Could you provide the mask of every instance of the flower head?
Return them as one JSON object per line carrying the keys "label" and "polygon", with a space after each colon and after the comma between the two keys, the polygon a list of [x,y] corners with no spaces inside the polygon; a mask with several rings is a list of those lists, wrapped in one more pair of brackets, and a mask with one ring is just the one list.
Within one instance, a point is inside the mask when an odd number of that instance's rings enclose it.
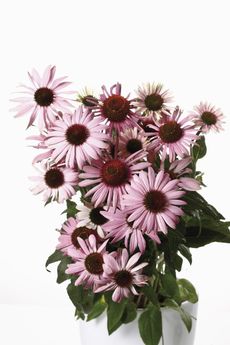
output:
{"label": "flower head", "polygon": [[72,256],[75,262],[69,265],[65,273],[79,276],[75,282],[75,285],[85,285],[88,287],[93,287],[97,286],[98,282],[101,278],[104,271],[103,266],[105,258],[107,253],[105,248],[108,241],[106,241],[99,245],[97,243],[95,235],[90,235],[88,239],[84,240],[79,237],[78,242],[80,246],[79,250],[69,250],[68,255]]}
{"label": "flower head", "polygon": [[100,237],[104,238],[104,232],[102,229],[103,225],[107,223],[108,219],[103,216],[101,212],[103,211],[103,207],[101,206],[95,207],[91,205],[86,206],[81,204],[77,205],[77,209],[80,211],[77,213],[77,217],[79,225],[80,226],[86,226],[91,229],[95,229]]}
{"label": "flower head", "polygon": [[101,120],[98,118],[92,118],[91,112],[80,107],[72,114],[74,115],[66,114],[54,122],[54,126],[48,131],[46,142],[48,147],[53,150],[51,157],[51,159],[57,163],[64,159],[66,166],[73,168],[77,166],[80,170],[86,162],[91,163],[91,159],[99,159],[101,152],[101,150],[107,148],[106,140],[108,140],[108,136],[102,132],[105,128],[105,126],[101,124]]}
{"label": "flower head", "polygon": [[81,91],[83,92],[78,93],[77,99],[75,99],[87,108],[92,109],[96,106],[98,105],[98,100],[94,95],[93,91],[86,87]]}
{"label": "flower head", "polygon": [[68,220],[63,224],[60,234],[59,238],[59,242],[56,248],[56,249],[61,250],[64,254],[68,255],[69,250],[78,249],[80,248],[79,241],[78,243],[78,238],[82,238],[84,240],[88,239],[90,235],[94,234],[96,237],[96,232],[92,229],[89,228],[85,226],[80,226],[80,225],[76,218],[71,217],[71,218],[66,219]]}
{"label": "flower head", "polygon": [[123,134],[122,132],[119,138],[119,148],[121,155],[126,157],[141,150],[146,150],[148,145],[148,143],[147,136],[145,132],[141,130],[141,131],[136,127],[132,129],[127,129]]}
{"label": "flower head", "polygon": [[102,281],[100,283],[100,287],[95,290],[95,292],[108,291],[114,291],[112,297],[113,301],[119,303],[123,298],[128,297],[132,294],[135,295],[139,295],[135,288],[136,285],[140,287],[147,284],[147,277],[141,274],[142,270],[148,263],[144,262],[138,265],[136,265],[141,256],[141,253],[137,253],[130,257],[129,257],[127,249],[123,249],[121,253],[114,257],[112,255],[105,257],[103,266],[104,272]]}
{"label": "flower head", "polygon": [[178,179],[171,180],[168,174],[161,171],[157,174],[155,174],[154,170],[150,167],[147,172],[141,171],[139,175],[135,175],[130,185],[126,187],[127,194],[123,194],[123,200],[122,204],[126,209],[129,215],[127,219],[129,222],[133,222],[133,226],[137,228],[142,228],[151,237],[158,232],[167,233],[167,226],[168,226],[174,229],[178,220],[178,216],[183,215],[183,210],[177,206],[186,204],[184,201],[179,199],[186,192],[178,190]]}
{"label": "flower head", "polygon": [[56,68],[55,66],[48,66],[44,73],[41,77],[34,68],[31,73],[28,72],[29,77],[32,85],[28,87],[29,86],[21,85],[26,90],[21,92],[26,96],[12,99],[12,101],[20,103],[14,109],[16,113],[15,117],[19,117],[28,114],[30,118],[28,125],[29,128],[34,122],[37,117],[38,119],[38,125],[40,130],[47,128],[52,125],[56,118],[58,111],[68,111],[72,104],[61,94],[68,93],[61,90],[72,83],[63,80],[67,77],[63,77],[56,79],[54,79]]}
{"label": "flower head", "polygon": [[155,84],[147,83],[147,84],[143,86],[138,88],[137,95],[138,96],[137,100],[135,104],[142,113],[143,111],[145,115],[153,115],[154,118],[157,119],[161,118],[161,112],[166,109],[168,109],[168,105],[172,100],[172,98],[169,92],[169,90],[163,90],[163,85],[161,84]]}
{"label": "flower head", "polygon": [[191,124],[191,116],[188,116],[182,119],[181,118],[182,111],[177,107],[171,116],[165,117],[164,122],[158,122],[154,125],[149,126],[155,130],[152,135],[152,140],[150,148],[158,149],[162,149],[162,160],[166,160],[165,159],[168,153],[170,162],[174,161],[176,156],[177,155],[182,158],[189,155],[189,149],[190,147],[198,137],[195,132],[197,132],[194,127],[194,124]]}
{"label": "flower head", "polygon": [[202,133],[206,133],[212,130],[216,132],[218,132],[223,129],[222,125],[224,124],[224,116],[222,112],[219,108],[217,108],[206,102],[200,102],[200,104],[199,105],[194,107],[194,112],[191,113],[192,116],[194,116],[194,121],[196,126],[201,128]]}
{"label": "flower head", "polygon": [[110,132],[114,129],[118,131],[123,131],[128,128],[136,126],[139,116],[136,112],[132,103],[132,100],[128,100],[128,97],[121,96],[121,84],[117,83],[110,88],[110,93],[105,86],[102,87],[103,93],[100,97],[100,104],[96,110],[95,108],[95,114],[100,116],[101,119],[108,123]]}
{"label": "flower head", "polygon": [[139,162],[146,154],[142,152],[137,153],[132,155],[125,159],[121,158],[114,158],[108,157],[103,160],[103,159],[95,161],[89,166],[84,166],[83,169],[84,173],[80,173],[79,177],[83,180],[78,185],[82,187],[87,187],[91,185],[96,185],[88,191],[85,196],[86,197],[93,195],[91,200],[95,207],[100,205],[106,201],[109,207],[112,203],[113,208],[120,204],[121,197],[124,194],[126,185],[130,182],[134,173],[149,166],[151,164],[147,162]]}
{"label": "flower head", "polygon": [[30,177],[30,180],[36,182],[36,186],[30,189],[35,194],[43,193],[43,199],[46,203],[50,199],[57,202],[61,203],[70,198],[77,193],[74,188],[78,182],[78,176],[77,172],[72,169],[67,168],[63,168],[55,165],[51,166],[47,163],[43,163],[45,164],[41,164],[41,168],[36,170],[39,172],[39,176]]}

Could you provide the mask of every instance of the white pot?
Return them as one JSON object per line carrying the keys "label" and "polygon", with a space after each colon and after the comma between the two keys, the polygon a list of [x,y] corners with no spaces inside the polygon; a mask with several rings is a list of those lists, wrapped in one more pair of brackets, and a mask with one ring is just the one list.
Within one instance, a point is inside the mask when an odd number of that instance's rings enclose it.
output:
{"label": "white pot", "polygon": [[[108,345],[142,345],[144,344],[139,334],[138,325],[138,318],[142,311],[138,311],[138,317],[131,323],[123,325],[116,331],[109,336],[107,330],[107,318],[105,313],[98,318],[88,322],[80,320],[80,327],[81,345],[89,345],[93,344]],[[172,309],[166,308],[162,308],[162,315],[163,331],[164,343],[160,341],[159,345],[193,345],[194,341],[196,324],[196,320],[193,319],[192,329],[189,334],[178,313]],[[198,304],[187,303],[183,303],[183,308],[189,313],[196,318],[197,316],[197,310]]]}

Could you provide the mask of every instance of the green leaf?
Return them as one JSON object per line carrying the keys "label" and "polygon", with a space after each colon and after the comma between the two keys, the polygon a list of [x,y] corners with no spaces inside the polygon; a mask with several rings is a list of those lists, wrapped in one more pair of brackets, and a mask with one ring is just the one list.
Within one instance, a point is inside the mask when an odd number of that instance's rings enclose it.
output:
{"label": "green leaf", "polygon": [[108,321],[107,326],[109,335],[113,333],[122,323],[121,320],[127,303],[127,299],[123,299],[120,303],[113,302],[112,299],[109,303],[107,311],[107,319]]}
{"label": "green leaf", "polygon": [[[178,287],[176,278],[171,274],[170,273],[166,273],[166,274],[161,276],[162,287],[165,292],[166,292],[166,296],[168,296],[172,298],[177,300],[178,299],[180,295],[179,294],[179,289]],[[162,290],[161,293],[162,295]],[[164,296],[164,293],[163,294]]]}
{"label": "green leaf", "polygon": [[144,286],[142,289],[142,291],[146,297],[147,297],[150,302],[157,306],[159,305],[158,299],[155,290],[154,292],[154,288],[151,286]]}
{"label": "green leaf", "polygon": [[85,319],[85,315],[80,309],[79,311],[76,307],[75,313],[75,317],[77,317],[77,319],[80,319],[84,321]]}
{"label": "green leaf", "polygon": [[106,302],[102,300],[98,300],[93,306],[89,314],[88,313],[87,321],[89,321],[95,318],[96,318],[102,314],[105,310],[107,306],[107,303]]}
{"label": "green leaf", "polygon": [[92,309],[93,308],[95,295],[92,290],[83,288],[83,297],[81,303],[82,308],[84,312],[84,313],[89,314]]}
{"label": "green leaf", "polygon": [[142,313],[140,317],[138,322],[139,326],[139,331],[144,344],[149,345],[158,345],[159,342],[162,335],[162,321],[161,312],[159,308],[154,305],[151,305],[147,310]]}
{"label": "green leaf", "polygon": [[199,222],[195,217],[189,221],[186,227],[186,233],[185,235],[187,246],[197,248],[208,244],[214,242],[230,243],[230,232],[229,230],[230,222],[226,222],[208,217],[202,217]]}
{"label": "green leaf", "polygon": [[179,306],[177,302],[175,300],[171,299],[167,298],[169,299],[165,299],[164,302],[164,306],[168,307],[172,309],[176,310]]}
{"label": "green leaf", "polygon": [[183,244],[180,244],[178,250],[179,248],[180,253],[187,259],[191,266],[192,262],[192,255],[189,248]]}
{"label": "green leaf", "polygon": [[125,309],[122,318],[122,323],[124,323],[126,324],[131,322],[136,319],[137,313],[137,308],[135,303],[130,301],[128,301],[125,307]]}
{"label": "green leaf", "polygon": [[200,213],[209,217],[211,217],[217,220],[224,219],[224,217],[211,205],[202,197],[199,193],[190,191],[183,196],[183,198],[187,203],[187,205],[184,205],[183,208],[185,212],[185,213],[190,214],[194,217],[194,211],[198,211]]}
{"label": "green leaf", "polygon": [[77,213],[76,204],[75,202],[68,199],[67,201],[66,199],[67,208],[66,210],[62,212],[62,214],[67,213],[67,218],[74,217],[75,217],[76,213]]}
{"label": "green leaf", "polygon": [[195,288],[188,280],[184,279],[178,279],[177,283],[178,285],[180,296],[181,302],[186,301],[188,301],[192,303],[196,303],[198,300],[198,296],[196,292]]}
{"label": "green leaf", "polygon": [[69,297],[76,308],[79,311],[86,313],[90,313],[93,307],[95,294],[89,289],[84,289],[83,286],[76,286],[74,285],[74,281],[73,281],[68,285],[67,290],[67,292]]}
{"label": "green leaf", "polygon": [[192,155],[193,159],[195,162],[199,159],[203,158],[206,154],[207,153],[207,149],[205,141],[205,137],[203,136],[201,136],[199,140],[197,140],[195,145],[193,146],[192,151]]}
{"label": "green leaf", "polygon": [[185,225],[183,220],[181,220],[179,227],[175,230],[170,230],[167,235],[168,236],[162,235],[161,236],[161,243],[162,244],[158,245],[159,251],[164,253],[164,258],[167,268],[171,273],[172,275],[176,276],[176,274],[175,270],[180,271],[183,261],[182,259],[177,253],[179,245],[183,243],[186,243],[184,236],[183,231],[185,231]]}
{"label": "green leaf", "polygon": [[105,301],[107,304],[111,303],[112,297],[113,292],[111,291],[105,291],[103,294],[103,296],[105,300]]}
{"label": "green leaf", "polygon": [[78,307],[79,305],[83,300],[83,287],[81,286],[76,286],[72,284],[74,283],[70,283],[67,287],[67,292],[70,299],[75,306]]}
{"label": "green leaf", "polygon": [[201,184],[201,186],[207,187],[204,182],[203,179],[204,173],[203,173],[200,171],[196,171],[195,175],[195,179]]}
{"label": "green leaf", "polygon": [[46,262],[45,266],[48,272],[50,272],[47,268],[50,264],[54,263],[63,259],[64,258],[64,254],[60,251],[59,250],[55,250],[55,252],[49,256]]}
{"label": "green leaf", "polygon": [[178,254],[175,254],[174,259],[174,266],[176,270],[180,272],[182,268],[183,260]]}
{"label": "green leaf", "polygon": [[179,311],[181,318],[185,325],[189,333],[191,331],[192,327],[192,319],[189,313],[185,311],[182,307],[179,307]]}
{"label": "green leaf", "polygon": [[121,320],[119,321],[115,324],[114,325],[114,326],[110,328],[110,331],[108,328],[109,335],[110,335],[116,331],[122,324],[122,321]]}
{"label": "green leaf", "polygon": [[164,302],[164,304],[165,306],[170,308],[173,309],[178,312],[188,331],[189,332],[191,331],[192,325],[192,319],[191,315],[187,312],[181,307],[178,304],[175,300],[170,299],[166,299]]}
{"label": "green leaf", "polygon": [[177,251],[178,247],[178,245],[184,241],[183,234],[176,229],[174,230],[170,230],[166,236],[168,240],[170,251],[175,252]]}
{"label": "green leaf", "polygon": [[67,268],[67,265],[71,263],[72,261],[71,257],[65,256],[61,261],[59,265],[58,264],[57,273],[57,283],[59,284],[70,278],[70,275],[66,274],[65,272]]}

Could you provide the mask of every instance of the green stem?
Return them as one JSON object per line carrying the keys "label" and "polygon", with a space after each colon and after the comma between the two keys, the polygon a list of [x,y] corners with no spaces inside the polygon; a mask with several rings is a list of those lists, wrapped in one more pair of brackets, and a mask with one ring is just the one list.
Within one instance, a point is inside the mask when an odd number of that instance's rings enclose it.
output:
{"label": "green stem", "polygon": [[155,278],[153,285],[153,288],[154,292],[158,293],[157,292],[159,280],[159,276],[158,274]]}

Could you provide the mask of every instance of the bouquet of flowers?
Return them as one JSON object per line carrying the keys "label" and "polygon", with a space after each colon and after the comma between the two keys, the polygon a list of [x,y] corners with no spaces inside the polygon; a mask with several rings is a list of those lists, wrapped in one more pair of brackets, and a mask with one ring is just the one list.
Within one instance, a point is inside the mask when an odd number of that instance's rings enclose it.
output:
{"label": "bouquet of flowers", "polygon": [[179,313],[189,332],[192,325],[192,318],[183,308],[183,302],[197,303],[197,291],[187,279],[177,279],[176,272],[181,270],[184,257],[192,264],[191,248],[197,248],[213,242],[230,242],[229,222],[197,192],[203,185],[203,173],[197,170],[197,161],[206,155],[205,135],[210,131],[220,131],[224,122],[221,110],[207,103],[202,102],[186,115],[178,106],[173,106],[171,94],[160,84],[149,84],[138,87],[134,96],[123,95],[120,82],[109,88],[102,86],[100,96],[86,88],[81,92],[63,91],[70,83],[63,77],[55,79],[55,67],[49,65],[42,76],[34,69],[29,74],[31,86],[22,85],[24,96],[12,100],[19,103],[14,109],[17,117],[29,116],[28,127],[37,127],[37,133],[28,138],[34,141],[33,147],[39,151],[33,162],[38,174],[30,178],[35,184],[31,191],[35,194],[42,194],[45,205],[51,202],[66,203],[65,211],[67,219],[60,227],[60,232],[56,249],[46,262],[46,268],[50,263],[59,262],[57,269],[57,283],[68,281],[67,292],[76,309],[76,317],[89,321],[107,311],[109,335],[125,323],[132,322],[137,316],[137,308],[142,310],[139,320],[139,330],[144,344],[158,344],[162,334],[161,307],[171,307]]}

